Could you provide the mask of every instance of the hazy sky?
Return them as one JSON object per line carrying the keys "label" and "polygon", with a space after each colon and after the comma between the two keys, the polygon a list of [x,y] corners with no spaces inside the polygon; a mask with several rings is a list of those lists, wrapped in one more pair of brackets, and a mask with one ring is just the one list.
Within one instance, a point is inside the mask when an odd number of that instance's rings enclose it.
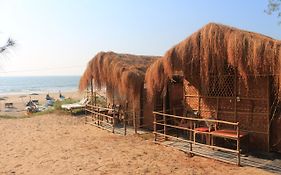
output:
{"label": "hazy sky", "polygon": [[18,75],[22,76],[31,75],[81,75],[85,68],[88,61],[99,51],[108,51],[123,52],[135,54],[162,55],[171,47],[187,37],[207,23],[212,22],[221,23],[264,34],[277,39],[281,39],[281,27],[278,23],[278,19],[274,16],[270,16],[264,13],[267,6],[267,0],[163,0],[69,0],[0,0],[0,45],[7,37],[11,37],[16,40],[17,44],[10,52],[0,56],[0,76],[11,76]]}

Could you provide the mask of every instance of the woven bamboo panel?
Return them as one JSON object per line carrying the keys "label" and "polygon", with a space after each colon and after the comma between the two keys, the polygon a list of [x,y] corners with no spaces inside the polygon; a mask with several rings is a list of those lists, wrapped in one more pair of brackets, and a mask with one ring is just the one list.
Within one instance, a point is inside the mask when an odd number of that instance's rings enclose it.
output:
{"label": "woven bamboo panel", "polygon": [[213,98],[202,98],[201,101],[200,106],[201,104],[200,109],[203,110],[216,110],[217,108],[217,99]]}
{"label": "woven bamboo panel", "polygon": [[248,84],[246,85],[243,80],[242,77],[238,77],[237,90],[237,95],[243,97],[260,98],[266,98],[267,96],[267,77],[263,76],[253,77],[254,76],[249,76],[248,79]]}
{"label": "woven bamboo panel", "polygon": [[196,87],[190,83],[186,80],[184,80],[183,84],[184,82],[184,87],[185,95],[189,95],[198,96],[199,94],[199,92],[198,87]]}
{"label": "woven bamboo panel", "polygon": [[191,109],[194,110],[198,110],[199,104],[199,98],[191,97],[187,98],[186,99],[186,107]]}
{"label": "woven bamboo panel", "polygon": [[234,110],[235,104],[235,100],[233,99],[219,99],[219,103],[218,110],[221,111],[234,111],[235,109]]}
{"label": "woven bamboo panel", "polygon": [[208,90],[206,95],[208,96],[223,97],[230,97],[234,96],[234,76],[232,75],[224,75],[220,76],[211,76],[209,80],[209,85]]}

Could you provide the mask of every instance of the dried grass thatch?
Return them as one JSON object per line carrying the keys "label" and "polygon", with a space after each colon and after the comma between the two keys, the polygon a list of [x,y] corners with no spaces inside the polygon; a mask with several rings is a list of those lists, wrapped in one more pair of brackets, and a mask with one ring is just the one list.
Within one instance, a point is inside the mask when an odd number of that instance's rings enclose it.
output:
{"label": "dried grass thatch", "polygon": [[[155,70],[152,72],[164,72],[165,75],[171,79],[173,73],[177,71],[183,71],[184,75],[187,80],[194,78],[200,79],[202,85],[208,86],[209,76],[211,74],[219,75],[225,73],[225,66],[229,66],[234,68],[237,70],[237,74],[241,76],[246,86],[248,81],[248,75],[252,75],[256,76],[261,75],[278,75],[275,77],[280,77],[281,55],[281,42],[260,34],[254,33],[219,24],[211,23],[205,26],[195,33],[169,50],[162,59],[162,63],[157,62],[153,64],[161,64],[162,66],[153,65],[150,67],[158,67],[159,70]],[[151,92],[157,91],[162,83],[154,80],[155,78],[151,72],[147,72],[146,79],[148,85],[148,90]],[[281,84],[276,84],[278,89],[281,85]]]}
{"label": "dried grass thatch", "polygon": [[[168,80],[168,77],[166,77],[164,71],[163,58],[161,58],[156,61],[147,69],[145,79],[147,90],[147,97],[150,102],[151,102],[154,92],[162,92]],[[151,88],[152,87],[154,88]]]}
{"label": "dried grass thatch", "polygon": [[80,80],[79,90],[85,90],[89,84],[88,83],[93,79],[95,87],[99,89],[102,87],[107,87],[111,96],[115,91],[121,96],[128,98],[134,97],[139,94],[144,81],[145,73],[147,69],[158,57],[152,56],[142,56],[126,54],[119,54],[112,52],[100,52],[89,62],[87,67],[83,75]]}

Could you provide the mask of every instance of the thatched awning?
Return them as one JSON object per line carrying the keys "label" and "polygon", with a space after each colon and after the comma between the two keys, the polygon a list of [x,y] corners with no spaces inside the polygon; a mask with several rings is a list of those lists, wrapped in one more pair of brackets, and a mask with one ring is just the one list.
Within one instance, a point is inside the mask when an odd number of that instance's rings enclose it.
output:
{"label": "thatched awning", "polygon": [[113,94],[113,91],[117,91],[121,95],[125,97],[134,96],[140,93],[141,86],[143,85],[146,69],[159,57],[153,56],[144,56],[125,54],[120,54],[112,52],[100,52],[89,62],[87,67],[83,75],[80,80],[79,90],[85,90],[89,84],[88,83],[93,79],[95,88],[108,87],[112,88],[112,92],[108,92]]}
{"label": "thatched awning", "polygon": [[[162,66],[153,65],[150,67],[158,67],[159,70],[154,70],[154,72],[163,72],[163,76],[171,78],[173,73],[177,71],[182,71],[186,80],[196,76],[197,78],[199,73],[199,78],[201,82],[209,82],[208,78],[210,74],[222,74],[226,65],[234,68],[237,70],[237,74],[241,76],[245,84],[247,85],[248,75],[252,75],[256,76],[261,75],[275,75],[280,78],[281,54],[281,42],[260,34],[254,33],[219,24],[211,23],[205,26],[166,52],[165,56],[161,60],[162,64],[158,62],[153,64],[161,64]],[[159,90],[159,85],[164,83],[156,81],[151,71],[148,71],[146,77],[146,82],[151,86],[147,86],[150,93]],[[280,84],[275,84],[279,87],[280,87]]]}

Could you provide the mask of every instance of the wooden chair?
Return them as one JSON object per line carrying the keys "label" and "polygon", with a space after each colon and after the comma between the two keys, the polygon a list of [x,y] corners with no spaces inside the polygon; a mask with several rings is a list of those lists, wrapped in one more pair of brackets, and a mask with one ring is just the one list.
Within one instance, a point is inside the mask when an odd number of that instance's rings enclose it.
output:
{"label": "wooden chair", "polygon": [[[208,144],[212,143],[211,142],[211,137],[209,133],[212,131],[216,130],[217,128],[217,124],[214,122],[204,121],[200,121],[198,122],[194,122],[194,124],[193,131],[194,129],[193,136],[193,141],[196,142],[196,135],[199,134],[200,134],[201,138],[200,140],[203,142],[204,140],[204,135],[205,137],[205,142]],[[213,117],[211,117],[208,119],[213,119]]]}

